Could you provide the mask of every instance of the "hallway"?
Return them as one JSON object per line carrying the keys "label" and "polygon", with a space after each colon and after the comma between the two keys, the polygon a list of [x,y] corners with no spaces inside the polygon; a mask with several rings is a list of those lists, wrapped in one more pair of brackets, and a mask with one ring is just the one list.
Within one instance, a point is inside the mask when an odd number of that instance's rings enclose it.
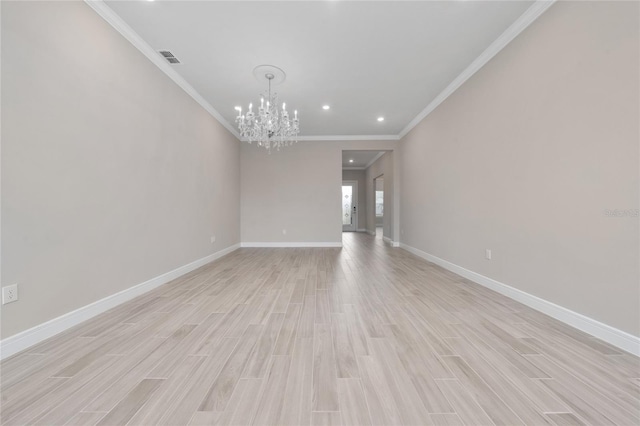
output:
{"label": "hallway", "polygon": [[401,250],[384,244],[381,239],[362,233],[343,233],[343,249],[288,248],[284,249],[244,248],[2,362],[2,424],[170,424],[269,424],[274,425],[335,424],[497,424],[639,424],[640,364],[635,357]]}

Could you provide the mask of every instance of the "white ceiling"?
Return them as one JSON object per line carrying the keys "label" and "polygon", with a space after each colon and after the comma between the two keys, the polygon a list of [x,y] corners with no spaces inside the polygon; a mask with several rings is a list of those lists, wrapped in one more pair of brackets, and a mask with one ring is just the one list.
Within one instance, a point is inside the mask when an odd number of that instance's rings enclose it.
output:
{"label": "white ceiling", "polygon": [[[342,164],[343,168],[356,169],[364,169],[371,165],[372,163],[384,154],[384,151],[367,151],[361,150],[359,151],[342,151]],[[353,162],[348,161],[353,159]]]}
{"label": "white ceiling", "polygon": [[[183,63],[171,66],[232,125],[236,114],[233,107],[259,101],[259,95],[267,87],[253,78],[252,69],[259,64],[273,64],[285,70],[288,79],[276,88],[281,100],[286,101],[290,110],[298,109],[301,122],[301,135],[397,135],[530,6],[534,1],[290,1],[281,2],[259,1],[107,1],[108,6],[155,50],[169,50]],[[321,109],[323,103],[332,106],[328,112]],[[376,121],[377,116],[385,116],[383,123]]]}

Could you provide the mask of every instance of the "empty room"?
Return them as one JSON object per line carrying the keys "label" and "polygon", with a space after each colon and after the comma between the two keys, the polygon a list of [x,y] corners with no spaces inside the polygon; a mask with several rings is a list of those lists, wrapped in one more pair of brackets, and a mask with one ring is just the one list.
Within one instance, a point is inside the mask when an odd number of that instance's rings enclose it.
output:
{"label": "empty room", "polygon": [[640,1],[506,0],[376,1],[4,0],[0,2],[0,282],[0,425],[640,425]]}

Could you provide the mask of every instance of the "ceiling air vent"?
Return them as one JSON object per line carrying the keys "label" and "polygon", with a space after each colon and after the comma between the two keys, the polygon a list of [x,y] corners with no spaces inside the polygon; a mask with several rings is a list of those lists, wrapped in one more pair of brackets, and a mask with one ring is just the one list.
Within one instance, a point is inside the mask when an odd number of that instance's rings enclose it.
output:
{"label": "ceiling air vent", "polygon": [[180,62],[170,51],[164,50],[159,51],[159,52],[169,63],[174,64],[179,64]]}

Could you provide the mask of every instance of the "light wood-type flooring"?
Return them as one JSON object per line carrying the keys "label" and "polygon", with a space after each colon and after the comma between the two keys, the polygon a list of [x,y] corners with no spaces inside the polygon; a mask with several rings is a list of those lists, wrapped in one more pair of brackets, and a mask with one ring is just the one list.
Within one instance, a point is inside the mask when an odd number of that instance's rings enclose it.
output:
{"label": "light wood-type flooring", "polygon": [[397,248],[386,247],[380,238],[347,232],[342,249],[242,249],[2,362],[2,423],[8,425],[155,425],[255,424],[268,425],[361,425],[378,424],[507,425],[640,424],[640,364],[639,359]]}

